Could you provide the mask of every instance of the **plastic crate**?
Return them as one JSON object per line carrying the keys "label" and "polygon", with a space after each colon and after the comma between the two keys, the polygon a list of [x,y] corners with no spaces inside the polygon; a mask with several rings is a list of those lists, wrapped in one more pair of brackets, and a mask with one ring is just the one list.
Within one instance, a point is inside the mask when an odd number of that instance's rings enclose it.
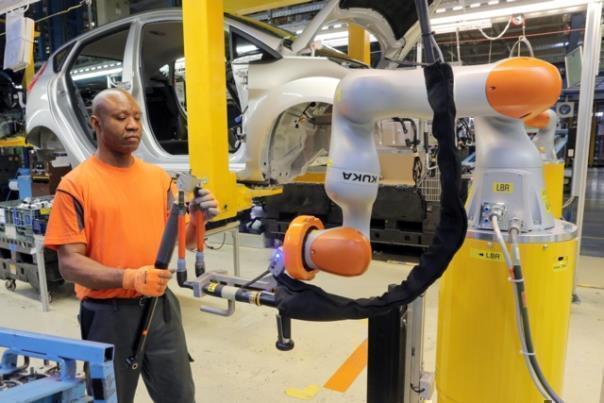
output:
{"label": "plastic crate", "polygon": [[[0,227],[6,227],[6,225],[11,225],[15,227],[18,234],[20,235],[45,234],[46,226],[50,212],[52,196],[44,196],[32,200],[22,201],[11,201],[0,203],[0,209],[4,214],[4,223],[0,220]],[[0,213],[0,218],[2,218],[2,213]]]}

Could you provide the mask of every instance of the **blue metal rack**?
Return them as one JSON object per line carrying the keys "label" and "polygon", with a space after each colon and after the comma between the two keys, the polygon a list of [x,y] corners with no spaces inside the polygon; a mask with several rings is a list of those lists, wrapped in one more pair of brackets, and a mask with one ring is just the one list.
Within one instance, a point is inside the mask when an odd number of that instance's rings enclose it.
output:
{"label": "blue metal rack", "polygon": [[0,347],[6,348],[0,361],[0,384],[22,373],[26,368],[18,365],[19,356],[23,356],[27,366],[30,357],[58,363],[58,371],[52,374],[38,377],[30,377],[30,381],[0,391],[0,403],[33,402],[39,403],[56,402],[82,402],[89,401],[86,391],[86,383],[84,377],[77,377],[76,366],[78,360],[87,363],[94,403],[117,403],[113,363],[114,350],[112,345],[101,343],[71,339],[2,328],[0,328]]}

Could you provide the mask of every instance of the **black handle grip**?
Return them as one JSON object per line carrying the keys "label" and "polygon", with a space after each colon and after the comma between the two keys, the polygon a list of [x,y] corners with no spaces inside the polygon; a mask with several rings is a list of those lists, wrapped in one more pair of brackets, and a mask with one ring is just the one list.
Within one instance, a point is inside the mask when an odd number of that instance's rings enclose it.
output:
{"label": "black handle grip", "polygon": [[176,244],[178,228],[178,217],[180,208],[178,204],[173,204],[171,208],[167,223],[163,235],[156,259],[155,267],[159,269],[167,269],[172,257],[173,252]]}
{"label": "black handle grip", "polygon": [[291,351],[294,347],[294,343],[291,337],[291,319],[288,317],[283,317],[280,315],[276,314],[278,338],[276,344],[276,348],[281,351]]}

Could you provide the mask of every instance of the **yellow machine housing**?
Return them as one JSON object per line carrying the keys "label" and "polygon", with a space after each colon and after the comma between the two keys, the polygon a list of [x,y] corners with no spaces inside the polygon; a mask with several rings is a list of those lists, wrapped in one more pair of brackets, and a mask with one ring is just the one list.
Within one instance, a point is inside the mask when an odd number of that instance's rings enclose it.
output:
{"label": "yellow machine housing", "polygon": [[[543,399],[531,379],[522,354],[516,319],[513,284],[508,280],[509,274],[500,248],[489,231],[469,230],[465,243],[456,255],[440,282],[436,374],[436,380],[439,403],[542,403]],[[576,253],[576,226],[557,220],[555,229],[536,233],[521,234],[520,248],[532,336],[538,360],[545,376],[559,395],[562,389]]]}
{"label": "yellow machine housing", "polygon": [[564,175],[564,162],[556,161],[558,162],[544,162],[543,172],[546,198],[549,202],[550,210],[552,214],[555,218],[562,218],[563,195]]}

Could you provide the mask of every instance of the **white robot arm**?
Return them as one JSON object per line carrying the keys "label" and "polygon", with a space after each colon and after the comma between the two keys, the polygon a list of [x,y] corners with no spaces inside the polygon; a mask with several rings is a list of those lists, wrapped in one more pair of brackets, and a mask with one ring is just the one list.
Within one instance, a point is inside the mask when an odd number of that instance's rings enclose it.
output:
{"label": "white robot arm", "polygon": [[[311,280],[319,270],[345,276],[356,276],[365,272],[371,260],[369,233],[372,207],[377,195],[380,172],[379,161],[372,134],[375,122],[390,117],[405,116],[429,119],[433,116],[428,100],[422,69],[392,71],[374,70],[354,72],[344,78],[337,89],[334,102],[329,160],[325,186],[328,196],[343,209],[343,226],[325,230],[318,218],[307,216],[297,217],[290,226],[285,237],[284,248],[286,270],[294,279]],[[454,67],[454,98],[459,117],[476,116],[477,148],[477,171],[482,170],[482,182],[475,183],[469,203],[470,224],[479,227],[490,224],[482,221],[483,209],[503,201],[515,215],[523,217],[527,230],[553,225],[553,218],[548,214],[539,197],[533,197],[532,193],[543,188],[541,173],[541,158],[526,134],[522,120],[534,118],[557,101],[561,87],[561,78],[555,66],[539,59],[518,57],[487,65]],[[493,188],[496,183],[516,184],[518,191],[508,195]],[[520,170],[515,177],[510,171],[505,182],[489,178],[489,172]]]}
{"label": "white robot arm", "polygon": [[558,122],[558,118],[556,114],[553,110],[547,110],[532,119],[525,120],[525,126],[540,129],[533,139],[533,142],[539,151],[544,162],[557,162],[558,158],[555,149],[555,139],[556,127]]}

